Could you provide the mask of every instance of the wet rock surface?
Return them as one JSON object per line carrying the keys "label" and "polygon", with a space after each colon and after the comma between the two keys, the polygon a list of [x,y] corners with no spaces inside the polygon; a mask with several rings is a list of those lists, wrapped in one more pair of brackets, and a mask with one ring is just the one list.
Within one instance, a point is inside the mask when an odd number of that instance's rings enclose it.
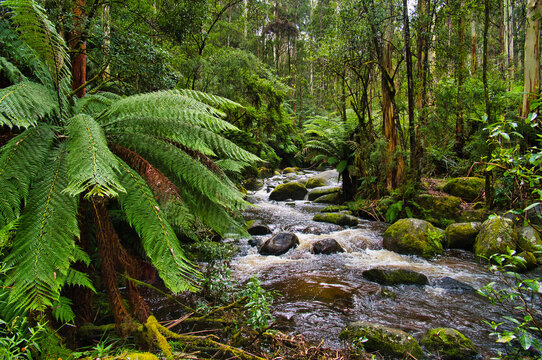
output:
{"label": "wet rock surface", "polygon": [[278,233],[269,239],[262,242],[258,247],[258,252],[262,255],[273,255],[278,256],[284,254],[293,248],[299,245],[299,239],[295,234],[291,233]]}

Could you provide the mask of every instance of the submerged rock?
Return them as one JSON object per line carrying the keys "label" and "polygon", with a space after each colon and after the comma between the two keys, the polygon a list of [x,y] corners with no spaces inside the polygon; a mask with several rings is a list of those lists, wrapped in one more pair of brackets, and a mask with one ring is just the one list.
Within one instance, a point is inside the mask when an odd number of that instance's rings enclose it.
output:
{"label": "submerged rock", "polygon": [[313,218],[314,221],[331,223],[343,226],[356,226],[358,223],[358,219],[350,215],[343,214],[339,213],[323,213],[319,214],[316,214]]}
{"label": "submerged rock", "polygon": [[272,232],[269,227],[258,220],[256,220],[249,226],[247,230],[250,235],[264,235],[271,234]]}
{"label": "submerged rock", "polygon": [[314,254],[326,254],[341,253],[346,251],[342,248],[342,247],[335,239],[331,238],[328,238],[317,241],[312,246],[311,252]]}
{"label": "submerged rock", "polygon": [[269,200],[273,200],[282,201],[289,199],[298,200],[303,200],[306,194],[307,194],[307,190],[304,185],[298,182],[288,182],[290,183],[280,184],[270,193]]}
{"label": "submerged rock", "polygon": [[424,354],[418,342],[410,335],[402,330],[364,321],[350,323],[340,334],[340,338],[351,341],[363,338],[368,340],[363,343],[365,349],[369,351],[377,351],[383,355],[399,357],[402,358],[408,354],[417,359],[424,359]]}
{"label": "submerged rock", "polygon": [[460,178],[453,178],[448,181],[442,190],[450,194],[461,198],[469,202],[472,202],[482,197],[485,187],[485,179],[476,177],[464,177]]}
{"label": "submerged rock", "polygon": [[291,233],[278,233],[269,239],[263,242],[259,246],[258,250],[259,254],[264,255],[273,255],[278,256],[284,254],[293,248],[297,247],[299,244],[299,239],[295,234]]}
{"label": "submerged rock", "polygon": [[485,221],[481,226],[479,234],[477,235],[474,247],[475,254],[488,260],[491,255],[498,254],[507,254],[507,249],[516,250],[516,238],[517,236],[514,230],[513,221],[502,217],[495,217]]}
{"label": "submerged rock", "polygon": [[340,187],[325,187],[321,188],[315,188],[311,189],[308,193],[308,200],[312,201],[322,196],[335,193],[339,193],[341,189],[340,188]]}
{"label": "submerged rock", "polygon": [[328,182],[328,180],[326,177],[319,175],[317,175],[309,178],[306,183],[306,187],[309,189],[314,188],[326,186]]}
{"label": "submerged rock", "polygon": [[425,275],[411,270],[403,269],[385,269],[373,268],[375,269],[366,270],[362,273],[364,277],[371,281],[384,285],[412,284],[415,285],[424,285],[428,283],[428,279]]}
{"label": "submerged rock", "polygon": [[402,254],[418,255],[425,258],[429,258],[442,253],[443,249],[441,241],[443,237],[442,230],[436,228],[430,223],[426,221],[418,219],[401,219],[389,227],[383,234],[383,245],[385,249]]}
{"label": "submerged rock", "polygon": [[462,249],[471,250],[473,247],[477,236],[480,231],[482,223],[478,222],[469,222],[465,223],[458,223],[452,224],[447,227],[445,231],[448,248],[455,249]]}
{"label": "submerged rock", "polygon": [[448,360],[463,360],[476,359],[480,356],[478,350],[471,340],[457,330],[449,328],[435,328],[427,331],[426,332],[421,339],[420,342],[426,349],[439,356],[439,359]]}
{"label": "submerged rock", "polygon": [[435,286],[444,289],[447,293],[452,294],[463,294],[468,293],[473,294],[477,293],[477,290],[471,286],[458,280],[448,277],[444,277],[434,281],[433,286]]}

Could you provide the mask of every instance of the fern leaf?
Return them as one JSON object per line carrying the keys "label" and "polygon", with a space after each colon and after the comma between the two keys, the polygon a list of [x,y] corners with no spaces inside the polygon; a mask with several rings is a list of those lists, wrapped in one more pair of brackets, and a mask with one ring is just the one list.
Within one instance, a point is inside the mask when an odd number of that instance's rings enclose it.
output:
{"label": "fern leaf", "polygon": [[45,125],[41,125],[29,129],[12,139],[0,149],[0,187],[2,190],[2,195],[0,198],[0,226],[4,226],[19,217],[21,206],[28,194],[28,189],[36,174],[40,169],[44,162],[54,139],[55,135],[49,126]]}
{"label": "fern leaf", "polygon": [[178,89],[178,93],[184,96],[192,98],[216,108],[232,110],[235,109],[243,108],[242,104],[237,103],[226,98],[199,91],[186,89]]}
{"label": "fern leaf", "polygon": [[67,128],[69,141],[68,168],[69,184],[65,191],[68,194],[74,196],[88,190],[86,197],[97,195],[100,196],[113,197],[124,190],[118,181],[116,174],[118,167],[117,159],[108,148],[106,138],[100,125],[91,117],[83,114],[82,114],[74,117],[70,120]]}
{"label": "fern leaf", "polygon": [[72,303],[70,299],[62,296],[60,296],[54,303],[52,307],[52,314],[56,320],[64,324],[71,323],[75,320],[75,315],[71,307]]}
{"label": "fern leaf", "polygon": [[50,89],[40,84],[26,81],[8,87],[0,90],[0,125],[14,126],[24,128],[35,125],[40,120],[46,116],[52,114],[57,107],[56,96]]}
{"label": "fern leaf", "polygon": [[250,165],[247,163],[242,161],[238,161],[230,159],[220,159],[215,162],[223,171],[236,174],[241,174],[244,169]]}
{"label": "fern leaf", "polygon": [[119,195],[118,200],[131,225],[139,235],[146,253],[169,289],[175,292],[187,290],[195,290],[197,286],[196,281],[199,275],[190,262],[185,258],[175,234],[173,230],[166,220],[152,193],[142,178],[125,163],[119,159],[121,170],[121,182],[128,191]]}
{"label": "fern leaf", "polygon": [[13,84],[18,83],[24,81],[28,80],[27,79],[18,68],[5,58],[4,57],[0,57],[0,72]]}
{"label": "fern leaf", "polygon": [[17,306],[29,310],[42,310],[52,305],[59,298],[63,280],[68,272],[70,264],[74,259],[75,241],[79,236],[77,216],[77,199],[66,194],[63,190],[67,185],[66,162],[64,145],[51,151],[49,158],[41,170],[39,179],[35,182],[30,190],[28,203],[21,216],[19,230],[15,236],[12,250],[5,262],[12,268],[8,273],[6,285],[12,287],[11,298]]}
{"label": "fern leaf", "polygon": [[73,269],[74,268],[70,268],[65,278],[61,280],[66,284],[64,285],[75,286],[79,286],[88,288],[95,292],[96,291],[93,286],[92,282],[86,273],[81,272]]}
{"label": "fern leaf", "polygon": [[85,114],[93,116],[97,116],[109,108],[111,104],[122,98],[116,94],[110,93],[100,93],[98,94],[89,94],[82,98],[77,100],[74,109],[74,114]]}
{"label": "fern leaf", "polygon": [[69,65],[69,59],[64,40],[56,31],[53,24],[48,19],[43,8],[33,0],[6,0],[1,4],[11,9],[11,19],[20,32],[20,36],[27,45],[34,50],[42,62],[46,64],[50,72],[56,79],[56,83],[60,83],[61,79],[68,78],[70,74]]}

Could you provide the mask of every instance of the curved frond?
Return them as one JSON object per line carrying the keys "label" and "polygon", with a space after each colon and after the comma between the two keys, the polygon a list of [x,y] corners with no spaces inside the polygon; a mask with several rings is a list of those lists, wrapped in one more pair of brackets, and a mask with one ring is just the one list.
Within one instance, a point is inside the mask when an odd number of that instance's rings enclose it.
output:
{"label": "curved frond", "polygon": [[56,83],[60,83],[61,79],[69,77],[70,73],[69,66],[69,60],[64,39],[57,32],[53,24],[48,19],[43,8],[33,0],[5,0],[1,5],[8,7],[11,11],[11,19],[20,32],[20,36],[27,45],[34,50],[42,62],[46,64],[50,72],[56,79]]}
{"label": "curved frond", "polygon": [[74,253],[76,246],[75,242],[79,235],[77,216],[77,198],[70,196],[63,191],[67,185],[66,162],[65,152],[62,146],[51,151],[47,160],[41,170],[39,179],[33,184],[30,190],[28,203],[21,216],[19,230],[15,236],[12,250],[6,261],[10,269],[6,282],[7,286],[12,286],[11,298],[17,306],[29,310],[42,310],[50,306],[59,298],[61,288],[69,270],[70,263],[75,260]]}
{"label": "curved frond", "polygon": [[84,98],[78,99],[74,107],[74,114],[85,114],[93,116],[97,116],[109,108],[111,104],[122,98],[120,96],[112,93],[100,93],[96,94],[87,94]]}
{"label": "curved frond", "polygon": [[186,89],[179,89],[178,92],[183,95],[197,100],[201,102],[212,106],[216,108],[223,109],[236,109],[243,108],[242,105],[226,98],[199,91]]}
{"label": "curved frond", "polygon": [[169,289],[175,292],[187,290],[193,290],[197,288],[196,281],[198,274],[191,263],[185,258],[175,234],[169,223],[165,219],[164,215],[153,196],[151,191],[142,178],[125,163],[119,159],[121,170],[120,180],[123,186],[128,190],[124,193],[119,194],[118,200],[130,224],[139,235],[146,253]]}
{"label": "curved frond", "polygon": [[27,80],[27,79],[18,68],[5,58],[4,57],[0,57],[0,73],[2,73],[12,84],[21,82]]}
{"label": "curved frond", "polygon": [[90,116],[84,114],[80,114],[70,119],[67,129],[69,142],[68,153],[68,169],[69,184],[65,191],[68,194],[74,196],[88,190],[86,197],[96,195],[101,196],[112,197],[116,196],[118,192],[124,192],[123,187],[119,184],[116,173],[118,169],[118,163],[117,159],[108,147],[106,139],[101,126]]}
{"label": "curved frond", "polygon": [[57,107],[56,96],[49,88],[37,83],[25,81],[0,90],[0,125],[14,126],[24,128],[35,125],[39,120],[52,113]]}
{"label": "curved frond", "polygon": [[4,226],[19,217],[21,206],[28,194],[28,190],[35,176],[45,161],[47,155],[55,137],[54,133],[48,125],[41,125],[28,129],[11,140],[0,149],[0,187],[2,190],[2,195],[0,198],[0,226]]}

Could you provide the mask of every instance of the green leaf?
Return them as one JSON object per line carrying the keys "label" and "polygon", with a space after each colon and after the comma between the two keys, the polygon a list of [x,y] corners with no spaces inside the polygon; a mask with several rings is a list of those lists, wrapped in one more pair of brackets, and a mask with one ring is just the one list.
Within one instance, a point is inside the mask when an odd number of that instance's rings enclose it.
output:
{"label": "green leaf", "polygon": [[507,343],[517,338],[516,337],[516,336],[512,334],[504,336],[503,336],[496,340],[497,343]]}
{"label": "green leaf", "polygon": [[53,113],[58,106],[56,99],[56,95],[48,88],[40,84],[26,81],[8,87],[0,90],[0,125],[6,125],[11,128],[13,127],[26,128],[37,124],[38,121]]}
{"label": "green leaf", "polygon": [[347,160],[344,160],[340,161],[336,168],[337,172],[342,173],[346,168],[348,164]]}

